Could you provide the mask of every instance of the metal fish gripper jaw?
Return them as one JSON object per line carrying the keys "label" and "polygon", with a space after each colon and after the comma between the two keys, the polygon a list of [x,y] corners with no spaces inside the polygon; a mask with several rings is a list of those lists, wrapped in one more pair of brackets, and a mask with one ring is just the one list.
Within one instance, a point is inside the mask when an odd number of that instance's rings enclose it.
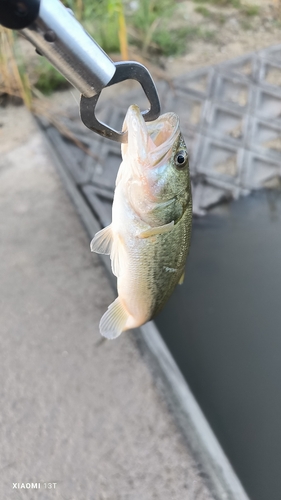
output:
{"label": "metal fish gripper jaw", "polygon": [[[158,94],[152,77],[146,67],[141,64],[136,62],[127,61],[123,62],[115,63],[116,70],[113,77],[105,87],[108,87],[126,80],[131,79],[138,81],[142,87],[145,94],[150,104],[150,109],[141,112],[145,121],[152,121],[158,118],[160,114],[160,104]],[[127,142],[127,132],[118,131],[111,128],[98,120],[95,114],[97,103],[101,93],[101,91],[92,97],[81,96],[80,107],[80,114],[82,122],[90,129],[100,135],[109,139],[122,143]]]}

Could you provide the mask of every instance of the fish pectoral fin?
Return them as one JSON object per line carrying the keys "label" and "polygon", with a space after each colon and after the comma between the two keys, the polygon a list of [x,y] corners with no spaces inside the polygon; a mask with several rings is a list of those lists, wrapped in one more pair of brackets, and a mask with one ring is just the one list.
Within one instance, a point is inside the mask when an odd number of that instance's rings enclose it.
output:
{"label": "fish pectoral fin", "polygon": [[111,252],[113,238],[112,234],[111,223],[110,225],[106,227],[98,232],[96,234],[91,242],[90,247],[91,251],[96,253],[109,255]]}
{"label": "fish pectoral fin", "polygon": [[178,284],[181,285],[183,284],[185,275],[185,271],[184,271],[181,276],[179,280]]}
{"label": "fish pectoral fin", "polygon": [[170,223],[160,226],[155,227],[151,227],[148,229],[141,232],[137,235],[140,238],[148,238],[148,237],[160,234],[163,234],[168,232],[172,230],[174,226],[174,221],[171,221]]}
{"label": "fish pectoral fin", "polygon": [[124,331],[126,323],[129,317],[128,313],[125,309],[120,300],[118,296],[115,301],[109,305],[108,309],[102,317],[99,324],[100,330],[101,335],[108,339],[115,339]]}

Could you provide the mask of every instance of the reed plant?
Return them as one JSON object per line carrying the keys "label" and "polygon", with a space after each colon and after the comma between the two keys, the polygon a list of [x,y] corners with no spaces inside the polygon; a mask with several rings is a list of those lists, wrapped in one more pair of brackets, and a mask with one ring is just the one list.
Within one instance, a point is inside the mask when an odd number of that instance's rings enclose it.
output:
{"label": "reed plant", "polygon": [[0,96],[7,95],[17,99],[21,99],[28,108],[31,109],[32,103],[32,91],[27,70],[26,69],[23,59],[18,51],[16,47],[16,34],[9,30],[1,26],[0,27]]}
{"label": "reed plant", "polygon": [[128,60],[128,52],[127,29],[125,14],[124,0],[98,0],[94,1],[90,0],[64,0],[64,4],[73,10],[74,13],[78,20],[80,20],[87,30],[106,52],[120,52],[123,60]]}

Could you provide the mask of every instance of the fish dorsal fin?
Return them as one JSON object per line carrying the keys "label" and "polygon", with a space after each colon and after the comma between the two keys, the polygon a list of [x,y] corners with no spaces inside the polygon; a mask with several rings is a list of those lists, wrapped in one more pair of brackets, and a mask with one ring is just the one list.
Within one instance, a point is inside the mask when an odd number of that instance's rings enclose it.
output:
{"label": "fish dorsal fin", "polygon": [[91,242],[90,247],[92,252],[109,255],[111,253],[113,238],[112,234],[111,223],[110,225],[106,227],[98,232],[96,234]]}
{"label": "fish dorsal fin", "polygon": [[160,226],[155,227],[151,227],[148,229],[141,232],[137,235],[140,238],[148,238],[148,237],[160,234],[166,233],[172,230],[174,226],[174,221],[171,221],[170,223]]}
{"label": "fish dorsal fin", "polygon": [[124,331],[126,323],[128,319],[129,315],[122,304],[119,298],[119,296],[114,302],[109,305],[108,309],[102,317],[99,324],[100,330],[101,335],[109,339],[115,339]]}

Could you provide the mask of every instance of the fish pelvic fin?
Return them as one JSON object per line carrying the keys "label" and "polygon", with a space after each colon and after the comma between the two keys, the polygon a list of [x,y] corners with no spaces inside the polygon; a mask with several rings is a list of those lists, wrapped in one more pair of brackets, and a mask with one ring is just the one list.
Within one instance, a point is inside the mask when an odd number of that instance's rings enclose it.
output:
{"label": "fish pelvic fin", "polygon": [[148,229],[141,232],[137,235],[140,238],[147,238],[152,236],[169,232],[173,229],[174,225],[174,221],[171,221],[170,223],[160,226],[155,227],[151,227]]}
{"label": "fish pelvic fin", "polygon": [[124,331],[129,315],[120,300],[118,296],[115,301],[109,305],[108,309],[102,317],[99,326],[101,335],[108,339],[115,339]]}
{"label": "fish pelvic fin", "polygon": [[91,251],[101,254],[110,255],[112,271],[114,275],[118,277],[120,272],[120,262],[123,258],[124,254],[123,242],[121,236],[115,233],[113,236],[112,227],[112,223],[110,225],[101,230],[97,232],[90,244]]}
{"label": "fish pelvic fin", "polygon": [[111,248],[110,258],[111,260],[111,265],[113,274],[117,277],[120,275],[120,270],[122,267],[122,262],[124,266],[124,259],[125,255],[124,250],[124,246],[122,238],[119,234],[116,234]]}
{"label": "fish pelvic fin", "polygon": [[185,271],[184,271],[181,276],[178,283],[180,285],[182,285],[184,281],[185,275]]}
{"label": "fish pelvic fin", "polygon": [[91,251],[96,253],[109,255],[111,253],[113,238],[112,234],[111,223],[110,225],[99,231],[96,234],[91,242],[90,247]]}

